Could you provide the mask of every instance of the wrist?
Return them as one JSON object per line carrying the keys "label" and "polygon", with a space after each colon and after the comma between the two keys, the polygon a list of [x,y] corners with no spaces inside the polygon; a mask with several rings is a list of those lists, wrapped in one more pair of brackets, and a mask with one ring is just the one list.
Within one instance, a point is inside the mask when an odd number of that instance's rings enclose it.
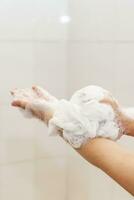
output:
{"label": "wrist", "polygon": [[128,114],[124,111],[122,111],[122,113],[120,117],[120,121],[123,128],[125,134],[127,135],[134,136],[134,119],[133,119],[127,115]]}

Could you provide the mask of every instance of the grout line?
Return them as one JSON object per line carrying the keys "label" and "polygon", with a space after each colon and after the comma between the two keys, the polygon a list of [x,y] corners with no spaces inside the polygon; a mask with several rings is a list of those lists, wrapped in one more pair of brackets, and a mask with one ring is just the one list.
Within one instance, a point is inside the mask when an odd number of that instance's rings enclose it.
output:
{"label": "grout line", "polygon": [[28,159],[24,160],[26,159],[18,161],[14,161],[2,163],[0,163],[0,167],[4,166],[13,165],[20,164],[28,162],[31,162],[36,161],[34,162],[41,160],[43,160],[48,159],[46,160],[50,159],[63,158],[67,158],[72,157],[74,156],[66,155],[57,155],[53,156],[47,156],[30,159]]}
{"label": "grout line", "polygon": [[64,44],[68,43],[66,44],[75,43],[87,43],[91,44],[89,43],[94,44],[133,44],[134,42],[134,40],[91,40],[93,41],[89,40],[70,40],[72,39],[64,40],[34,40],[30,39],[32,40],[28,39],[27,40],[23,39],[17,39],[19,40],[12,39],[14,40],[6,39],[8,40],[4,39],[5,40],[0,39],[0,43],[8,43],[6,42],[13,43],[20,43],[18,42],[23,43],[41,43],[52,44],[54,43],[59,44],[63,44],[64,42]]}
{"label": "grout line", "polygon": [[75,43],[87,43],[91,44],[89,43],[94,44],[127,44],[125,43],[129,44],[134,43],[134,40],[96,40],[92,41],[88,40],[68,40],[68,42]]}
{"label": "grout line", "polygon": [[28,159],[24,160],[26,159],[18,161],[14,161],[2,163],[0,163],[0,167],[5,166],[13,165],[25,163],[34,162],[35,160],[35,162],[40,160],[44,160],[46,159],[49,160],[50,159],[63,158],[61,159],[66,158],[68,160],[70,158],[76,158],[76,156],[70,155],[57,155],[53,156],[47,156],[30,159]]}
{"label": "grout line", "polygon": [[65,200],[69,200],[69,192],[70,194],[69,187],[69,162],[70,160],[68,156],[66,159],[66,177],[65,184],[66,188],[65,193]]}
{"label": "grout line", "polygon": [[23,42],[34,43],[32,42],[37,43],[35,42],[44,43],[65,43],[69,40],[61,40],[63,39],[59,40],[41,40],[27,39],[6,39],[8,40],[4,39],[5,40],[1,39],[0,40],[1,43],[7,42],[14,43],[20,42],[23,43]]}

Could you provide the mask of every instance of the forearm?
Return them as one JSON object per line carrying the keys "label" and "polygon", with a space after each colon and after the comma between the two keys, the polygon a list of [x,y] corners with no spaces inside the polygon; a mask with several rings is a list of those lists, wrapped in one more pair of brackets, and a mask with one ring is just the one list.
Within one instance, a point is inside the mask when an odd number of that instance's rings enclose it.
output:
{"label": "forearm", "polygon": [[78,150],[77,150],[79,154],[83,157],[89,162],[101,169],[117,182],[129,192],[133,195],[134,195],[134,154],[132,154],[126,151],[116,143],[107,139],[100,138],[96,138],[84,145]]}

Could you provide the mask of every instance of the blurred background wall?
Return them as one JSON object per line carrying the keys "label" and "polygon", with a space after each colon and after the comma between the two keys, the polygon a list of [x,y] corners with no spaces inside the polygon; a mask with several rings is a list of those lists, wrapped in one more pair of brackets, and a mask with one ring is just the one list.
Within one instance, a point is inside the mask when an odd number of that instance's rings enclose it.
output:
{"label": "blurred background wall", "polygon": [[[33,85],[40,85],[47,89],[59,98],[70,97],[75,90],[90,84],[96,84],[104,87],[111,91],[119,100],[123,105],[133,105],[134,97],[132,94],[134,82],[133,76],[134,70],[134,4],[132,0],[71,0],[25,0],[21,1],[13,0],[1,0],[0,5],[0,111],[0,200],[91,200],[120,200],[132,200],[132,197],[112,180],[99,170],[93,167],[85,161],[78,155],[66,144],[59,138],[49,138],[44,124],[34,120],[24,119],[18,111],[10,106],[11,98],[9,92],[12,88],[19,87],[30,87]],[[130,149],[134,149],[134,139],[125,137],[121,139],[120,143]]]}

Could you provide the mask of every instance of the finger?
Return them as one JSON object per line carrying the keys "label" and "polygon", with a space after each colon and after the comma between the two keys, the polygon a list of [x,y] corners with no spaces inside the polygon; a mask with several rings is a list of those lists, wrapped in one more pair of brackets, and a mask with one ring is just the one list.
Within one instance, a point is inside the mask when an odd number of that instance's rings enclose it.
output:
{"label": "finger", "polygon": [[32,88],[34,92],[35,92],[38,97],[41,97],[46,99],[47,101],[46,97],[45,92],[43,88],[37,86],[33,86]]}
{"label": "finger", "polygon": [[15,94],[17,90],[17,88],[16,88],[12,90],[11,89],[10,94],[13,96],[15,96]]}
{"label": "finger", "polygon": [[121,113],[121,108],[117,101],[114,99],[115,100],[106,98],[104,99],[100,102],[111,106],[114,111],[118,117],[121,117],[122,113],[121,115],[122,111]]}
{"label": "finger", "polygon": [[116,110],[119,106],[117,101],[115,100],[113,100],[105,98],[106,99],[104,99],[99,102],[104,103],[110,105],[111,105],[114,110]]}
{"label": "finger", "polygon": [[24,110],[26,109],[28,111],[34,116],[42,120],[43,120],[43,116],[41,112],[34,108],[32,104],[29,103],[29,104],[26,102],[25,101],[17,100],[18,101],[13,101],[12,104],[12,106],[20,108]]}
{"label": "finger", "polygon": [[29,101],[35,98],[38,98],[34,96],[36,95],[34,94],[32,89],[17,89],[12,91],[11,90],[11,94],[14,98],[16,100],[20,99],[21,100],[25,101]]}
{"label": "finger", "polygon": [[52,96],[52,95],[42,88],[38,86],[33,86],[32,88],[34,92],[39,96],[37,97],[42,97],[43,98],[47,101],[54,100],[56,100],[56,98]]}
{"label": "finger", "polygon": [[26,101],[16,100],[12,102],[12,106],[17,107],[21,107],[19,108],[25,109],[28,104]]}
{"label": "finger", "polygon": [[15,95],[14,91],[10,91],[10,93],[13,97]]}

